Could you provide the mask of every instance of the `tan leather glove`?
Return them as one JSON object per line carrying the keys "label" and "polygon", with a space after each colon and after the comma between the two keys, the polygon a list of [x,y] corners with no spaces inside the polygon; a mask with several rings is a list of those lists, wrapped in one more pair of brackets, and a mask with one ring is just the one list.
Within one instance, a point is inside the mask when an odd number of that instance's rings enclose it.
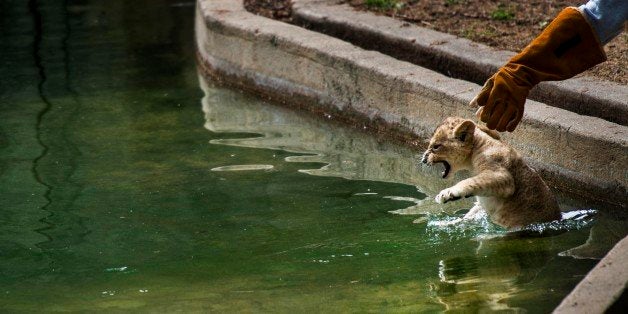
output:
{"label": "tan leather glove", "polygon": [[525,100],[530,90],[541,81],[562,80],[570,78],[606,60],[606,56],[592,28],[578,9],[570,7],[561,11],[539,36],[532,41],[524,50],[514,57],[487,80],[479,94],[471,101],[470,105],[479,108],[476,114],[480,120],[486,123],[488,128],[500,131],[514,131],[523,116]]}

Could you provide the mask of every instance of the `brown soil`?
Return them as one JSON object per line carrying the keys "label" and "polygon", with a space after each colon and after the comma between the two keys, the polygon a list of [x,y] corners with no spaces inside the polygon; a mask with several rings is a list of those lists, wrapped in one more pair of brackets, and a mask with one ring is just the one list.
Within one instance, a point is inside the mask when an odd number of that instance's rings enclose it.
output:
{"label": "brown soil", "polygon": [[[568,6],[578,6],[586,2],[585,0],[540,0],[518,1],[500,0],[502,1],[471,0],[396,0],[397,8],[385,9],[365,6],[366,0],[344,0],[358,10],[367,10],[390,16],[428,28],[462,37],[494,47],[517,52],[521,50],[540,33],[544,26],[548,24],[562,9]],[[590,75],[624,84],[628,84],[628,33],[624,32],[607,44],[604,48],[607,54],[608,60],[586,72],[585,75]]]}
{"label": "brown soil", "polygon": [[[535,0],[523,1],[501,0],[381,0],[382,3],[398,3],[392,8],[380,8],[366,5],[367,0],[337,0],[341,3],[348,3],[358,10],[364,10],[389,16],[428,28],[462,37],[494,47],[512,51],[519,51],[540,33],[544,26],[548,24],[559,11],[568,6],[578,6],[586,0]],[[628,32],[624,32],[604,46],[608,60],[584,73],[584,75],[593,76],[623,84],[628,84]],[[290,0],[244,0],[245,7],[250,11],[264,16],[290,22]]]}
{"label": "brown soil", "polygon": [[243,0],[245,9],[256,14],[270,18],[281,20],[285,22],[291,22],[291,5],[290,0]]}

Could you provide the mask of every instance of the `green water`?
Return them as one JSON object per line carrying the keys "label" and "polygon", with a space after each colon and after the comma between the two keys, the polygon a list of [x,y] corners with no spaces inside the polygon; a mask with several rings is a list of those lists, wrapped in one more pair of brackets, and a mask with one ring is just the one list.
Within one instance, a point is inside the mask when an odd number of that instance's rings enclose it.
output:
{"label": "green water", "polygon": [[439,179],[438,170],[418,168],[418,153],[318,119],[287,110],[233,90],[218,87],[199,78],[193,58],[193,3],[169,1],[4,1],[0,2],[0,245],[0,312],[104,311],[181,312],[439,312],[450,310],[550,312],[595,264],[597,260],[576,258],[602,256],[627,230],[625,220],[604,213],[605,208],[563,198],[564,210],[592,208],[602,211],[592,222],[569,224],[566,232],[546,237],[509,237],[488,222],[455,227],[439,227],[434,223],[461,215],[472,203],[455,202],[443,207],[432,202],[432,196],[450,183]]}

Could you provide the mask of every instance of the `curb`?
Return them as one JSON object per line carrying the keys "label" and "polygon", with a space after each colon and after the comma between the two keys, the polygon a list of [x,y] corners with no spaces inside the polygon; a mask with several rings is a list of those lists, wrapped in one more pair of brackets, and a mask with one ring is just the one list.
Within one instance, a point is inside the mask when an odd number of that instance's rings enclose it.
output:
{"label": "curb", "polygon": [[562,302],[553,312],[557,314],[575,313],[602,313],[610,307],[620,296],[624,290],[628,281],[628,269],[625,264],[628,259],[628,237],[625,237],[612,248],[607,254],[586,276]]}
{"label": "curb", "polygon": [[[509,51],[499,50],[452,35],[420,27],[392,18],[354,10],[351,6],[344,4],[340,5],[318,0],[293,0],[293,17],[295,24],[345,40],[365,49],[379,51],[388,55],[434,70],[452,77],[466,80],[482,85],[499,67],[507,62],[515,53]],[[543,82],[532,90],[529,97],[534,100],[580,114],[598,117],[624,126],[628,125],[628,86],[591,77],[582,76],[559,82]]]}

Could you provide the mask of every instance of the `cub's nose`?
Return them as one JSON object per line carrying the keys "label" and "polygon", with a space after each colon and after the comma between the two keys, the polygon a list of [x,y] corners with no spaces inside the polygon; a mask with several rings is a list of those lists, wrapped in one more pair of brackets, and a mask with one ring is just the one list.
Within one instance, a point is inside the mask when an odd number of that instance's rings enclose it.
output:
{"label": "cub's nose", "polygon": [[423,163],[427,163],[428,161],[428,157],[429,151],[426,151],[423,155],[421,162]]}

